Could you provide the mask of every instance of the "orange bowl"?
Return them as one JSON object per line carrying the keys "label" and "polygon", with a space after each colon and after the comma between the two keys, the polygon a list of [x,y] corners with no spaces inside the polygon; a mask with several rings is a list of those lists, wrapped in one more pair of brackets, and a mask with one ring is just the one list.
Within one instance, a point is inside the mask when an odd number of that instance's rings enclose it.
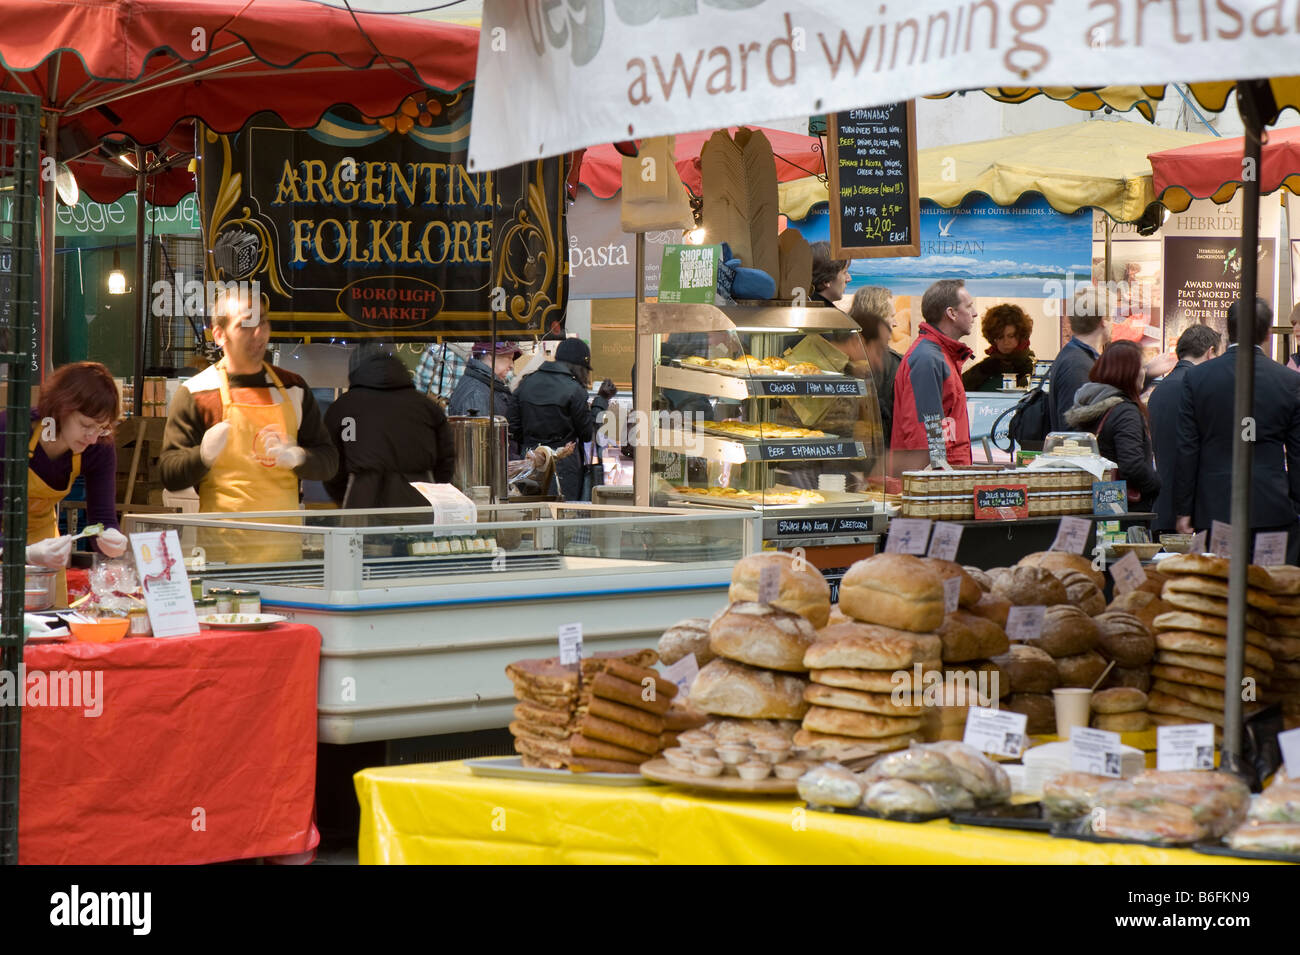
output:
{"label": "orange bowl", "polygon": [[111,618],[92,622],[86,622],[68,621],[68,625],[74,638],[84,642],[107,643],[121,641],[129,628],[129,620],[125,618]]}

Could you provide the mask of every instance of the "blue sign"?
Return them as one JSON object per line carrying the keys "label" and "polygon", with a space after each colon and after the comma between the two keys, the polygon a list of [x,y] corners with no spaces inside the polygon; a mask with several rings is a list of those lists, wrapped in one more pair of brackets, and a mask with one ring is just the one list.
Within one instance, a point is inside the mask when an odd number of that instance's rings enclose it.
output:
{"label": "blue sign", "polygon": [[1104,482],[1093,482],[1092,489],[1094,514],[1123,514],[1128,512],[1127,482],[1123,480]]}

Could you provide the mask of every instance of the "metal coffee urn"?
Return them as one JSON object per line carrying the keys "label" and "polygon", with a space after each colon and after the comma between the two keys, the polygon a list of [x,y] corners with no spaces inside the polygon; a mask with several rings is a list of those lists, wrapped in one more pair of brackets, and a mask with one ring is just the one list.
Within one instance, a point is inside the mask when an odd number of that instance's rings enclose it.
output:
{"label": "metal coffee urn", "polygon": [[474,487],[491,487],[493,500],[504,501],[507,497],[508,426],[505,417],[497,416],[491,419],[486,416],[450,416],[448,420],[452,432],[455,457],[455,464],[452,483],[465,494],[472,497]]}

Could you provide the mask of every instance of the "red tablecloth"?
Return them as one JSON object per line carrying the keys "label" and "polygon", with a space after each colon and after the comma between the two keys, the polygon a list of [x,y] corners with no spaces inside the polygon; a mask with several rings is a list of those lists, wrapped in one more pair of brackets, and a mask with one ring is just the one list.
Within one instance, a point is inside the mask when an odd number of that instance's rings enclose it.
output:
{"label": "red tablecloth", "polygon": [[[313,822],[320,633],[311,626],[284,624],[262,632],[210,631],[195,637],[161,639],[135,638],[112,644],[76,643],[26,647],[27,695],[22,717],[19,861],[25,864],[183,864],[304,853],[319,841]],[[64,679],[65,693],[57,702],[52,689],[43,704],[31,705],[41,677]],[[84,682],[77,706],[52,706],[72,697],[72,675]]]}

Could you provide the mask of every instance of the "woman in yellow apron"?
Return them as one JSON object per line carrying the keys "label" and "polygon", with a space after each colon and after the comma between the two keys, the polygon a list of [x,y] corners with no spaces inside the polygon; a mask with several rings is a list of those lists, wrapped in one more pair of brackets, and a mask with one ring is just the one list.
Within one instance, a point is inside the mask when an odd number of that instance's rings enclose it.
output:
{"label": "woman in yellow apron", "polygon": [[63,366],[43,386],[37,407],[33,410],[28,455],[27,562],[61,569],[57,582],[56,605],[66,606],[66,575],[62,570],[68,562],[72,541],[58,533],[58,507],[78,477],[84,475],[86,487],[86,519],[89,524],[102,523],[106,529],[93,543],[105,556],[116,557],[126,552],[127,539],[119,532],[116,514],[116,453],[111,431],[121,412],[116,384],[105,365],[88,361]]}

